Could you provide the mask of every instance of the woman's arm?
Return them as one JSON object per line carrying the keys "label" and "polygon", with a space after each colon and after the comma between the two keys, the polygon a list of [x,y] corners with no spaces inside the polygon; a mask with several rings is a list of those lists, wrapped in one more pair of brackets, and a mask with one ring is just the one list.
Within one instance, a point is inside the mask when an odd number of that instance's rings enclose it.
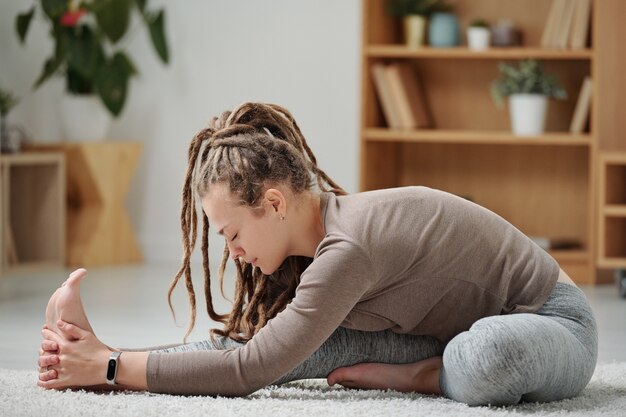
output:
{"label": "woman's arm", "polygon": [[[148,389],[152,392],[191,395],[215,395],[238,396],[246,395],[273,382],[294,368],[318,349],[340,324],[375,280],[374,268],[363,249],[341,236],[327,237],[327,244],[319,250],[318,257],[304,273],[292,302],[245,345],[236,349],[163,353],[129,352],[122,354],[119,383],[130,389]],[[74,386],[89,387],[101,385],[106,382],[106,367],[111,351],[91,333],[71,325],[63,325],[62,337],[49,330],[44,330],[44,338],[57,341],[59,346],[59,363],[51,368],[59,370],[57,379],[39,382],[42,387],[60,389]],[[124,364],[125,354],[129,359]]]}

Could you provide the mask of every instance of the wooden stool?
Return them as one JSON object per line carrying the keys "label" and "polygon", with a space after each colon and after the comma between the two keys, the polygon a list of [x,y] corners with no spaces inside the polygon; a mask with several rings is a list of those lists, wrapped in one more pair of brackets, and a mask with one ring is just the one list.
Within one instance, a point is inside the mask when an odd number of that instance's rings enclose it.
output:
{"label": "wooden stool", "polygon": [[109,142],[98,142],[67,143],[48,145],[34,145],[35,149],[57,149],[65,152],[67,163],[67,264],[74,266],[94,266],[141,262],[142,256],[129,217],[124,207],[124,199],[126,195],[142,149],[142,143],[136,142],[107,141]]}

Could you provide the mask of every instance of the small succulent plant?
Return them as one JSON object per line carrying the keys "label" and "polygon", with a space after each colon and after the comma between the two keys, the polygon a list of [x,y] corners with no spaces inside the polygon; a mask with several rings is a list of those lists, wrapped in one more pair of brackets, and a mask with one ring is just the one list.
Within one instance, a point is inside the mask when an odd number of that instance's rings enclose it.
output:
{"label": "small succulent plant", "polygon": [[491,85],[491,91],[494,101],[501,107],[505,97],[514,94],[540,94],[557,99],[565,99],[567,96],[565,91],[555,76],[546,74],[543,71],[542,65],[537,60],[531,59],[520,61],[517,66],[505,63],[499,63],[499,69],[502,77],[494,81]]}

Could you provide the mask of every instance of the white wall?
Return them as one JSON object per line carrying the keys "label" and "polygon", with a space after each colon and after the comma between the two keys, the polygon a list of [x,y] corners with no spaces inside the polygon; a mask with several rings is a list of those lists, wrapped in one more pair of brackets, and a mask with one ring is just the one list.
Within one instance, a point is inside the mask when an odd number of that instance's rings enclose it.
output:
{"label": "white wall", "polygon": [[[186,167],[186,152],[189,141],[210,117],[245,101],[273,102],[285,106],[294,114],[324,170],[349,191],[357,191],[358,162],[359,68],[361,9],[358,0],[248,0],[226,1],[210,0],[160,1],[152,0],[151,7],[165,6],[172,63],[167,67],[162,66],[153,52],[147,36],[141,26],[127,42],[130,53],[141,73],[140,77],[134,79],[124,113],[113,124],[109,135],[112,140],[134,139],[144,142],[144,153],[132,185],[127,205],[147,260],[179,260],[181,253],[179,224],[180,190]],[[30,7],[31,1],[1,1],[0,6],[0,85],[22,96],[21,104],[11,113],[11,120],[24,126],[36,141],[54,141],[62,138],[55,105],[63,89],[62,79],[53,80],[34,92],[29,89],[53,49],[44,24],[37,24],[31,28],[25,48],[20,46],[14,31],[14,16]],[[212,240],[215,253],[220,254],[221,240]]]}

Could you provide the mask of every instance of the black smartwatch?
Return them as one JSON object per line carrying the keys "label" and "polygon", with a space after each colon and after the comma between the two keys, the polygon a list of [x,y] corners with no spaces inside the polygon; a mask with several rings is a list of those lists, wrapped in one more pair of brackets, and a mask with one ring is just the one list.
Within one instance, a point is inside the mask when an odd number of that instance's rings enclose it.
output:
{"label": "black smartwatch", "polygon": [[116,351],[112,352],[108,362],[107,368],[107,372],[106,376],[107,384],[112,385],[117,385],[116,380],[118,365],[118,360],[122,352]]}

